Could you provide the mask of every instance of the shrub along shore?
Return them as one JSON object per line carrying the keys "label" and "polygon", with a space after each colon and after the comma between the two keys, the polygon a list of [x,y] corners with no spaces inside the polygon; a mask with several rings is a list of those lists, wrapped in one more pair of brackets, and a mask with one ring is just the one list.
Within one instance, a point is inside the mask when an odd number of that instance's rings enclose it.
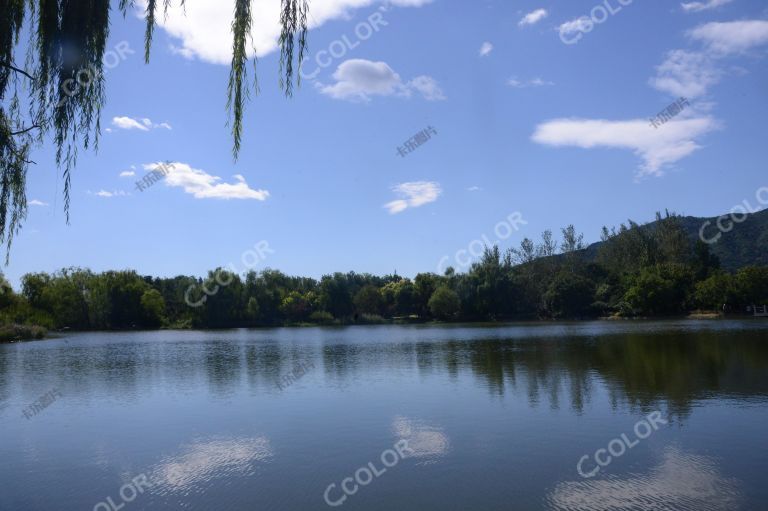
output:
{"label": "shrub along shore", "polygon": [[718,314],[741,314],[750,306],[768,303],[768,266],[749,266],[727,273],[705,243],[691,241],[680,226],[679,216],[659,214],[654,224],[621,226],[617,229],[603,229],[602,239],[595,256],[585,249],[582,236],[571,226],[562,229],[558,240],[547,230],[538,242],[525,238],[519,246],[502,252],[497,246],[487,247],[481,257],[463,274],[448,268],[443,275],[422,273],[411,279],[395,275],[378,276],[351,272],[330,274],[318,279],[290,276],[271,269],[239,275],[220,268],[209,272],[205,279],[186,276],[163,278],[142,276],[133,271],[110,271],[96,274],[87,269],[71,268],[52,273],[25,274],[19,294],[4,281],[0,287],[0,341],[39,338],[48,330],[110,330],[176,328],[221,328],[299,325],[360,324],[439,321],[474,322],[543,319],[578,319],[683,316],[695,311],[712,311]]}

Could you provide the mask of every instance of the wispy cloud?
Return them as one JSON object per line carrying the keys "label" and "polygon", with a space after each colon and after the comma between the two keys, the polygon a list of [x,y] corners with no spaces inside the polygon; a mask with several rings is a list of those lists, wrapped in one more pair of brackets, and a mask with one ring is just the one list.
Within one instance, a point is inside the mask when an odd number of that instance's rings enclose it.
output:
{"label": "wispy cloud", "polygon": [[733,0],[709,0],[705,2],[697,1],[685,3],[681,3],[682,9],[686,12],[698,12],[713,9],[733,2]]}
{"label": "wispy cloud", "polygon": [[136,175],[135,171],[131,170],[127,171],[124,171],[119,174],[119,177],[132,177]]}
{"label": "wispy cloud", "polygon": [[558,28],[561,38],[563,38],[569,35],[580,32],[588,32],[590,27],[593,23],[589,17],[585,16],[580,17],[563,23]]}
{"label": "wispy cloud", "polygon": [[598,119],[555,119],[538,125],[532,137],[533,142],[558,147],[572,146],[586,149],[601,148],[611,148],[631,150],[644,161],[638,169],[637,177],[652,175],[659,176],[664,174],[665,168],[698,150],[701,146],[696,139],[718,128],[717,122],[710,116],[669,121],[662,129],[652,129],[646,119],[622,121],[614,121]]}
{"label": "wispy cloud", "polygon": [[666,92],[674,96],[681,96],[689,98],[695,98],[704,95],[712,85],[719,81],[721,74],[710,57],[704,53],[681,50],[673,50],[668,53],[664,62],[658,66],[656,76],[650,79],[651,86],[662,92]]}
{"label": "wispy cloud", "polygon": [[265,201],[270,195],[267,190],[255,189],[250,188],[244,176],[236,174],[234,183],[224,183],[220,177],[209,174],[203,170],[192,168],[189,164],[180,162],[166,163],[158,162],[143,165],[144,169],[150,171],[160,169],[162,164],[167,172],[165,182],[166,186],[182,188],[184,192],[192,195],[198,199],[216,199],[225,200],[236,199]]}
{"label": "wispy cloud", "polygon": [[436,201],[442,192],[440,184],[435,182],[418,181],[420,182],[407,182],[396,185],[391,189],[401,198],[384,205],[390,214],[395,214],[400,213],[409,208],[415,208]]}
{"label": "wispy cloud", "polygon": [[124,191],[120,190],[108,191],[103,189],[95,193],[87,190],[87,193],[91,195],[95,195],[99,197],[105,198],[122,197],[130,195],[130,194]]}
{"label": "wispy cloud", "polygon": [[442,100],[446,98],[435,79],[428,76],[419,76],[408,82],[403,82],[400,76],[385,62],[375,62],[363,59],[350,59],[340,64],[332,76],[337,82],[331,85],[319,84],[320,92],[336,99],[356,101],[370,101],[373,96],[389,96],[410,97],[415,91],[430,101]]}
{"label": "wispy cloud", "polygon": [[161,128],[169,130],[172,129],[171,125],[165,122],[161,123],[154,123],[148,118],[135,119],[127,116],[120,116],[112,118],[112,125],[117,128],[121,129],[130,130],[148,131],[152,129],[156,129]]}
{"label": "wispy cloud", "polygon": [[482,57],[488,56],[493,50],[494,48],[493,44],[489,42],[484,42],[481,46],[481,47],[479,51],[479,55]]}
{"label": "wispy cloud", "polygon": [[762,20],[746,20],[742,21],[722,22],[711,22],[700,26],[688,32],[689,37],[704,44],[709,52],[713,53],[717,56],[723,56],[745,52],[763,45],[768,44],[768,21]]}
{"label": "wispy cloud", "polygon": [[522,27],[522,26],[533,25],[537,23],[543,19],[548,16],[548,10],[540,8],[526,14],[519,22],[518,25]]}
{"label": "wispy cloud", "polygon": [[676,50],[668,52],[665,61],[657,67],[656,76],[650,79],[650,84],[658,90],[669,93],[674,96],[699,97],[705,95],[714,84],[718,83],[725,73],[719,66],[721,60],[731,56],[742,54],[759,47],[768,44],[768,21],[758,20],[746,20],[729,22],[712,22],[701,25],[687,32],[687,38],[701,44],[702,48],[696,51]]}
{"label": "wispy cloud", "polygon": [[477,191],[481,191],[482,189],[481,187],[477,186],[472,186],[467,188],[467,191],[473,192]]}
{"label": "wispy cloud", "polygon": [[28,205],[33,206],[37,206],[42,207],[49,206],[49,204],[39,200],[35,199],[28,201]]}
{"label": "wispy cloud", "polygon": [[409,89],[413,90],[421,94],[423,98],[429,101],[438,101],[445,100],[446,98],[437,81],[431,77],[422,75],[415,78],[406,85]]}
{"label": "wispy cloud", "polygon": [[542,86],[550,86],[554,85],[554,82],[542,80],[541,78],[536,78],[529,80],[519,80],[513,77],[508,80],[507,83],[510,86],[516,88],[541,87]]}

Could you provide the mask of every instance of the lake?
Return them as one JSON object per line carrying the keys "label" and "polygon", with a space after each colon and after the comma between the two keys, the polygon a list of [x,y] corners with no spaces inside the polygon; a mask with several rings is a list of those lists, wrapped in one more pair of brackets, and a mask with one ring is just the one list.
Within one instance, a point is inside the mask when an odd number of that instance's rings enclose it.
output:
{"label": "lake", "polygon": [[465,326],[386,326],[252,330],[76,333],[51,340],[0,346],[0,511],[69,510],[356,510],[441,511],[458,510],[751,510],[768,508],[768,320],[551,323]]}

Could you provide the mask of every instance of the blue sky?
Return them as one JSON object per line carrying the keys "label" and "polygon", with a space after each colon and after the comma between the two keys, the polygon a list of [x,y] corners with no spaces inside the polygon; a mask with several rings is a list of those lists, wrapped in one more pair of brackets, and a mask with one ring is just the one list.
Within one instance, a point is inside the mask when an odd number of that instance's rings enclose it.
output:
{"label": "blue sky", "polygon": [[[225,107],[229,57],[231,0],[189,0],[185,15],[175,8],[157,30],[150,65],[142,63],[143,23],[137,16],[114,16],[108,48],[132,48],[107,74],[107,104],[102,113],[103,132],[99,152],[82,151],[73,176],[71,224],[66,225],[61,194],[63,185],[49,144],[36,151],[28,179],[29,199],[34,201],[22,233],[16,238],[6,276],[16,285],[23,273],[79,266],[95,270],[130,269],[157,276],[196,275],[231,263],[244,272],[243,253],[264,239],[272,251],[257,267],[316,277],[335,271],[413,274],[435,270],[439,262],[484,236],[495,242],[494,227],[516,211],[528,222],[500,245],[503,249],[573,222],[589,242],[598,240],[600,227],[632,219],[645,222],[664,207],[687,215],[712,216],[728,211],[768,184],[764,119],[768,119],[768,9],[762,0],[642,1],[570,1],[313,0],[306,80],[290,101],[280,94],[275,44],[278,0],[257,1],[254,29],[260,91],[247,105],[242,151],[235,163]],[[134,185],[153,164],[167,160],[174,165],[166,178],[143,192]],[[689,102],[677,116],[654,129],[649,120],[683,95]],[[431,126],[431,138],[403,157],[397,153],[408,139]]]}

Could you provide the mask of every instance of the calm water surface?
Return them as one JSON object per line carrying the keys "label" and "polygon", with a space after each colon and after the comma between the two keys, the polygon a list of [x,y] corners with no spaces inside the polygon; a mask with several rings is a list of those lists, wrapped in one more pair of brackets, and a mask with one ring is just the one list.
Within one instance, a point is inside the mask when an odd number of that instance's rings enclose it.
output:
{"label": "calm water surface", "polygon": [[[768,321],[609,322],[468,327],[398,326],[301,329],[74,334],[53,340],[0,346],[0,511],[279,510],[302,511],[316,509],[425,511],[476,510],[768,510]],[[34,416],[29,413],[30,404],[52,390],[54,401]],[[657,411],[656,429],[635,425]],[[147,477],[138,494],[130,485],[135,477]],[[394,458],[395,445],[409,447]]]}

